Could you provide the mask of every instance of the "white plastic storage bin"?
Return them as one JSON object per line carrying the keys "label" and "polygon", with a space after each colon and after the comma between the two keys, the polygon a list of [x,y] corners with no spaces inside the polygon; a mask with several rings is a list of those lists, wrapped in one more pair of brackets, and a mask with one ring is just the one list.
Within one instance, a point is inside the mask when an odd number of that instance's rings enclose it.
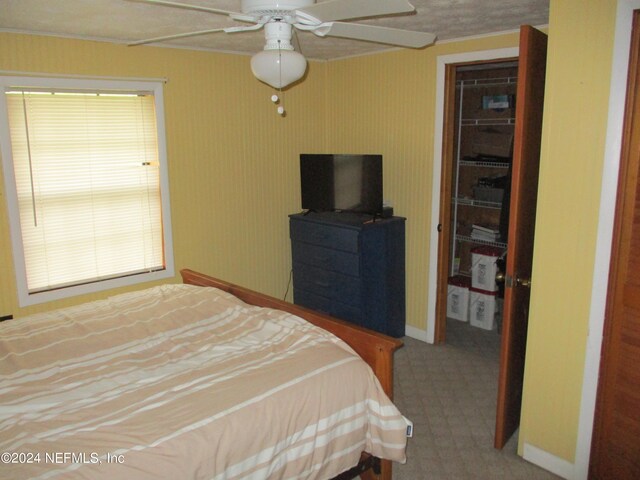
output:
{"label": "white plastic storage bin", "polygon": [[468,321],[469,308],[469,291],[471,280],[467,277],[459,276],[449,277],[448,284],[447,307],[447,317],[461,321],[466,322]]}
{"label": "white plastic storage bin", "polygon": [[471,249],[471,258],[472,262],[471,271],[471,287],[475,289],[491,292],[495,292],[499,290],[495,280],[497,269],[496,263],[498,259],[503,253],[503,249],[497,247],[485,246],[479,246]]}
{"label": "white plastic storage bin", "polygon": [[488,330],[493,330],[496,328],[499,318],[501,318],[502,303],[502,299],[498,299],[495,292],[488,292],[471,288],[470,291],[469,321],[472,326]]}

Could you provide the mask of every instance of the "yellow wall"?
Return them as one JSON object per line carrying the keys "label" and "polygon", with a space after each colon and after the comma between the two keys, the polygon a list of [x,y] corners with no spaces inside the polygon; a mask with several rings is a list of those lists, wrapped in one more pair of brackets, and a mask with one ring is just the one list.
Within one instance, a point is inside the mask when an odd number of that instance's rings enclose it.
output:
{"label": "yellow wall", "polygon": [[[525,442],[549,452],[570,462],[574,461],[593,275],[594,257],[607,119],[616,2],[609,0],[564,0],[551,2],[546,90],[538,203],[523,406],[520,434],[520,447]],[[602,289],[606,288],[607,278],[602,278]]]}
{"label": "yellow wall", "polygon": [[[98,42],[0,33],[0,70],[129,77],[167,77],[164,95],[175,257],[177,268],[189,267],[281,297],[284,295],[289,277],[290,261],[287,215],[300,209],[298,154],[303,150],[322,151],[325,145],[324,102],[319,92],[324,92],[325,63],[312,63],[306,81],[285,93],[287,117],[278,116],[270,99],[273,90],[259,82],[251,75],[248,56],[232,55],[153,47],[129,47]],[[106,294],[21,309],[17,306],[3,183],[0,192],[0,314],[12,313],[17,316],[33,311],[85,300]]]}
{"label": "yellow wall", "polygon": [[[549,57],[541,170],[526,379],[520,440],[570,462],[574,460],[591,289],[608,101],[615,9],[615,3],[608,0],[565,0],[552,2],[549,36]],[[439,55],[517,46],[516,34],[438,45],[420,52],[401,50],[387,54],[348,59],[328,63],[327,125],[339,125],[330,130],[329,144],[333,149],[348,152],[366,150],[385,154],[385,198],[393,202],[396,214],[407,217],[407,322],[414,327],[425,328],[429,268],[429,241],[428,228],[430,224],[436,60]]]}
{"label": "yellow wall", "polygon": [[[414,327],[425,329],[429,263],[429,250],[436,63],[438,55],[516,46],[517,34],[443,44],[417,52],[405,50],[311,65],[307,80],[286,93],[288,117],[279,119],[269,98],[271,90],[255,80],[248,70],[249,57],[149,47],[134,48],[91,42],[0,33],[0,69],[96,75],[169,78],[165,93],[169,166],[176,266],[197,269],[278,296],[284,295],[290,270],[287,214],[299,210],[298,153],[305,151],[377,152],[384,154],[385,198],[393,202],[396,214],[407,217],[407,322]],[[520,439],[571,462],[574,456],[595,241],[613,31],[614,3],[609,0],[566,0],[552,1],[548,76],[527,365]],[[0,189],[0,313],[26,313],[17,308],[3,191]]]}
{"label": "yellow wall", "polygon": [[[269,99],[271,90],[254,79],[248,68],[249,57],[154,47],[129,47],[96,42],[0,33],[0,70],[6,70],[127,77],[166,77],[165,102],[174,243],[177,268],[195,268],[280,297],[285,293],[290,267],[287,215],[300,209],[298,153],[331,151],[383,153],[384,157],[385,197],[393,202],[397,215],[407,216],[407,323],[422,330],[426,329],[426,314],[433,143],[436,60],[438,55],[516,46],[518,35],[512,34],[440,45],[420,51],[404,50],[326,63],[312,62],[306,80],[285,93],[288,116],[280,119]],[[5,207],[0,213],[2,263],[0,274],[0,312],[17,315],[96,297],[85,297],[23,309],[17,307]]]}
{"label": "yellow wall", "polygon": [[329,130],[329,145],[332,150],[347,153],[361,152],[382,153],[384,158],[384,198],[392,202],[395,215],[406,217],[407,323],[424,331],[426,327],[428,281],[429,263],[429,230],[431,219],[431,195],[434,141],[435,101],[437,56],[464,52],[504,48],[517,46],[518,34],[503,35],[438,45],[421,51],[399,50],[381,55],[374,55],[329,62],[327,110],[328,124],[338,126]]}

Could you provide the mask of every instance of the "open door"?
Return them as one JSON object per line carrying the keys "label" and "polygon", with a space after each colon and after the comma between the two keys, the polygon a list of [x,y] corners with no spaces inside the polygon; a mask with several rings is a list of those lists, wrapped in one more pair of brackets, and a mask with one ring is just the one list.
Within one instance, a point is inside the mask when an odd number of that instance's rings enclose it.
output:
{"label": "open door", "polygon": [[515,124],[506,270],[504,276],[505,288],[496,425],[494,445],[501,449],[518,427],[520,418],[529,305],[537,195],[546,64],[547,35],[529,26],[522,26],[520,34],[519,64]]}

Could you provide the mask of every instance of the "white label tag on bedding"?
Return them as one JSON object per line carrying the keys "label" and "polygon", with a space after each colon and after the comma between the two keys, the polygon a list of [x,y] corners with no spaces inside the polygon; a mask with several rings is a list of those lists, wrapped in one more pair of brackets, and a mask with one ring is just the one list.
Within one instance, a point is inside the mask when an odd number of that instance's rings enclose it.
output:
{"label": "white label tag on bedding", "polygon": [[407,422],[406,435],[409,439],[410,438],[413,436],[413,426],[412,422],[405,418],[406,423]]}

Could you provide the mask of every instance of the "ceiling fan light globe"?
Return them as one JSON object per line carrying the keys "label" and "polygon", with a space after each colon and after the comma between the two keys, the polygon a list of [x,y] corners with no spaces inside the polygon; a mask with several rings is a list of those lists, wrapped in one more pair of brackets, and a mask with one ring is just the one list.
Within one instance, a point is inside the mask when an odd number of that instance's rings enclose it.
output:
{"label": "ceiling fan light globe", "polygon": [[251,63],[251,69],[255,77],[259,80],[277,89],[283,88],[300,79],[304,76],[307,66],[307,62],[304,56],[295,51],[283,50],[264,50],[252,56]]}

